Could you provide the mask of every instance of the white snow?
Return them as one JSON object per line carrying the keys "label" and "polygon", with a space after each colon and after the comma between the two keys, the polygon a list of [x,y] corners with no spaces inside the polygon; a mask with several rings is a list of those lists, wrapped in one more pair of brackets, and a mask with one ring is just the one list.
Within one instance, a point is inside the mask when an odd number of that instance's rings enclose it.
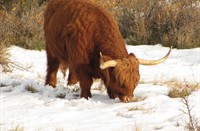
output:
{"label": "white snow", "polygon": [[[95,81],[92,87],[92,98],[88,100],[79,98],[79,84],[70,87],[66,86],[67,80],[63,78],[62,74],[58,72],[58,79],[57,88],[54,89],[49,86],[44,86],[44,81],[46,73],[46,56],[45,51],[39,51],[27,50],[14,46],[9,49],[11,56],[11,60],[24,67],[28,70],[21,70],[14,68],[12,72],[2,72],[2,67],[0,67],[0,131],[8,131],[21,127],[25,131],[56,131],[54,130],[72,131],[152,131],[156,130],[161,131],[180,131],[185,130],[185,127],[188,122],[188,116],[180,110],[186,110],[180,98],[170,98],[168,94],[171,88],[166,85],[166,81],[174,80],[189,84],[196,83],[196,84],[200,83],[200,48],[180,50],[176,49],[173,49],[169,58],[162,64],[154,66],[140,66],[141,81],[135,90],[134,94],[138,100],[135,102],[123,103],[118,99],[113,100],[108,97],[105,87],[98,81]],[[144,46],[127,46],[128,51],[134,53],[138,58],[153,59],[158,59],[165,55],[168,52],[169,48],[159,45],[151,46],[142,45]],[[192,113],[196,119],[200,119],[200,89],[191,93],[188,98],[192,108]],[[160,83],[159,85],[154,85],[155,82]]]}

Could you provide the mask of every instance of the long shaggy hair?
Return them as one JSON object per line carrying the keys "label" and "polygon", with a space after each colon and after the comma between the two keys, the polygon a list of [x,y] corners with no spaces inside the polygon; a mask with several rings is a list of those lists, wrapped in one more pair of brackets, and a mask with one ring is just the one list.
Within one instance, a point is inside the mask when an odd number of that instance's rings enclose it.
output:
{"label": "long shaggy hair", "polygon": [[115,78],[118,83],[121,87],[129,87],[129,88],[133,87],[135,88],[138,84],[140,78],[139,69],[139,63],[137,59],[134,54],[130,54],[129,57],[121,59],[118,63],[114,69]]}
{"label": "long shaggy hair", "polygon": [[[59,66],[65,76],[66,67],[69,71],[68,84],[73,84],[79,81],[81,89],[81,96],[86,98],[91,97],[90,89],[93,82],[92,78],[102,78],[107,86],[108,90],[110,96],[118,96],[118,93],[120,93],[124,96],[133,94],[133,89],[138,83],[139,79],[138,62],[134,55],[129,55],[126,49],[126,47],[117,25],[112,15],[108,11],[97,5],[89,0],[51,0],[48,4],[45,11],[44,16],[44,28],[46,44],[47,62],[47,68],[46,83],[54,87],[56,86],[56,77]],[[113,74],[113,68],[109,68],[105,70],[100,69],[100,52],[111,59],[118,59],[121,61],[114,70]],[[123,90],[124,87],[127,90]]]}

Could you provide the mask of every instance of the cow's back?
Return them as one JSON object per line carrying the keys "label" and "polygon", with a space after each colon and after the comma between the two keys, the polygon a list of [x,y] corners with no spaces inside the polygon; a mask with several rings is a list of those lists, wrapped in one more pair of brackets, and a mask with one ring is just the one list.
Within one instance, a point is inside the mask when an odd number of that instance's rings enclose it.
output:
{"label": "cow's back", "polygon": [[[83,62],[89,63],[89,53],[94,55],[94,48],[98,48],[95,44],[99,43],[97,38],[101,35],[98,27],[102,28],[102,22],[106,19],[111,17],[111,21],[114,21],[109,13],[104,12],[100,7],[92,3],[87,0],[53,0],[49,2],[49,3],[46,9],[45,14],[44,28],[46,41],[46,47],[48,51],[52,53],[55,57],[59,57],[59,59],[63,61],[78,62],[80,63]],[[108,24],[110,22],[104,22]]]}

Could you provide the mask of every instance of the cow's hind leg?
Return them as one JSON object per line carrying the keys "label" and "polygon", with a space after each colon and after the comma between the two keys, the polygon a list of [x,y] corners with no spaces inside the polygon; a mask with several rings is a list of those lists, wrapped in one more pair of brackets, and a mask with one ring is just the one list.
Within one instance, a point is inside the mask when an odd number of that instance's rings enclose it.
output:
{"label": "cow's hind leg", "polygon": [[57,78],[57,74],[59,67],[60,62],[59,61],[58,59],[54,58],[47,54],[47,72],[45,85],[49,85],[53,87],[56,87]]}
{"label": "cow's hind leg", "polygon": [[76,75],[74,71],[69,69],[68,82],[67,86],[68,85],[73,85],[77,83],[78,81],[78,77],[77,79]]}
{"label": "cow's hind leg", "polygon": [[89,73],[86,68],[82,67],[80,69],[80,66],[76,72],[80,84],[81,90],[81,97],[80,95],[81,99],[83,97],[87,99],[91,97],[92,97],[91,92],[90,93],[91,86],[93,82],[91,75]]}
{"label": "cow's hind leg", "polygon": [[67,66],[67,64],[61,62],[59,66],[60,69],[65,79],[66,73],[67,68],[69,68],[68,82],[67,85],[73,85],[77,83],[78,81],[77,77],[76,76],[75,71],[71,69]]}

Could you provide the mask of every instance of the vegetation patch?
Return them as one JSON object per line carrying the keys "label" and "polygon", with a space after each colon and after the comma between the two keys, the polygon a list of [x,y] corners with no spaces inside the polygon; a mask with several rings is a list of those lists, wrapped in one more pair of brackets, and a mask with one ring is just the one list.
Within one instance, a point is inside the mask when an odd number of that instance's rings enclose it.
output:
{"label": "vegetation patch", "polygon": [[18,125],[13,129],[9,130],[10,131],[24,131],[24,128]]}
{"label": "vegetation patch", "polygon": [[146,98],[135,97],[130,101],[133,102],[138,102],[144,100]]}
{"label": "vegetation patch", "polygon": [[142,81],[140,81],[140,84],[146,84],[161,85],[166,85],[170,88],[170,92],[169,92],[168,96],[172,98],[182,98],[186,96],[189,96],[191,93],[192,92],[200,89],[200,83],[196,82],[192,83],[193,82],[182,81],[175,79],[177,78],[173,78],[171,79],[166,81],[156,80],[148,82]]}
{"label": "vegetation patch", "polygon": [[127,110],[130,111],[137,111],[138,110],[143,111],[144,109],[143,108],[138,106],[135,106]]}
{"label": "vegetation patch", "polygon": [[164,46],[168,46],[168,47],[172,46],[176,48],[189,48],[200,47],[200,14],[199,1],[195,0],[188,2],[188,0],[173,0],[169,1],[157,0],[126,0],[122,2],[124,3],[115,4],[116,6],[112,11],[118,22],[119,28],[124,38],[128,44],[135,45],[145,44],[146,45],[152,45],[160,43]]}
{"label": "vegetation patch", "polygon": [[200,83],[192,84],[194,83],[185,83],[183,84],[178,83],[169,85],[171,88],[169,93],[169,97],[174,98],[182,98],[190,95],[191,93],[192,92],[197,90],[200,89]]}
{"label": "vegetation patch", "polygon": [[39,50],[44,49],[43,27],[43,16],[44,6],[38,6],[36,1],[20,1],[8,0],[10,1],[5,1],[1,3],[0,4],[0,22],[1,20],[0,27],[0,36],[1,44],[6,45],[15,45],[28,49],[37,49]]}
{"label": "vegetation patch", "polygon": [[25,87],[26,90],[32,93],[36,93],[39,92],[37,89],[32,86],[28,85]]}
{"label": "vegetation patch", "polygon": [[[121,33],[127,44],[136,45],[144,44],[151,45],[157,44],[159,43],[165,46],[172,46],[176,48],[189,48],[200,47],[200,15],[199,0],[193,0],[188,2],[188,0],[173,0],[169,1],[157,0],[114,0],[92,0],[101,6],[109,10],[113,15],[117,21]],[[36,49],[40,50],[45,48],[44,36],[43,31],[43,15],[46,5],[49,0],[30,1],[26,0],[17,1],[15,0],[3,0],[0,4],[0,39],[1,43],[9,45],[16,45],[24,48],[31,49]]]}
{"label": "vegetation patch", "polygon": [[9,60],[10,55],[9,54],[6,46],[0,43],[0,64],[3,68],[3,71],[8,72],[6,71],[10,71],[9,64],[10,62],[11,64],[10,58]]}
{"label": "vegetation patch", "polygon": [[59,98],[64,99],[66,97],[66,93],[60,93],[56,95],[56,98]]}
{"label": "vegetation patch", "polygon": [[[183,109],[179,109],[182,111],[183,115],[184,114],[189,118],[187,119],[185,128],[189,131],[200,131],[200,122],[192,113],[193,106],[190,105],[189,100],[187,96],[186,96],[181,99],[181,103],[183,103]],[[184,110],[185,107],[186,110]]]}

